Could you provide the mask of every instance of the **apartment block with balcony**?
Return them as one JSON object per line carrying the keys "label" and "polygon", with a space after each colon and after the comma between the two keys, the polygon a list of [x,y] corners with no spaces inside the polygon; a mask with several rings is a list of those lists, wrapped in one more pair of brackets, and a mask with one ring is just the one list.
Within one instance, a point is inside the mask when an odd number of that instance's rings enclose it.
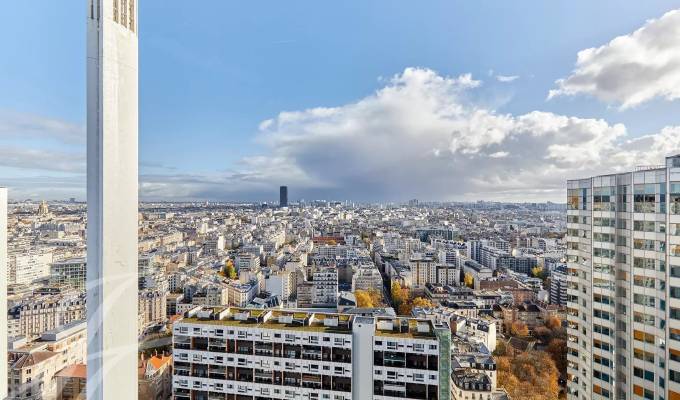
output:
{"label": "apartment block with balcony", "polygon": [[631,172],[568,181],[567,240],[568,399],[680,399],[680,273],[680,155],[667,158],[665,165],[640,167]]}
{"label": "apartment block with balcony", "polygon": [[330,399],[335,400],[368,399],[384,400],[397,398],[430,400],[450,398],[450,329],[447,324],[434,324],[428,320],[386,317],[367,317],[344,314],[290,310],[260,310],[236,308],[212,308],[204,307],[188,312],[173,328],[173,360],[174,364],[173,393],[176,400],[215,399]]}

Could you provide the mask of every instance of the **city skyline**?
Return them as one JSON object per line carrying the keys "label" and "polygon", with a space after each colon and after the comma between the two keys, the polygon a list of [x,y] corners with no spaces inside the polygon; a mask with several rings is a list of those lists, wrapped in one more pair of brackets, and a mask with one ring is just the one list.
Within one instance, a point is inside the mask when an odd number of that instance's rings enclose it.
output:
{"label": "city skyline", "polygon": [[[453,200],[564,201],[564,180],[628,169],[638,164],[657,163],[680,150],[675,97],[678,12],[671,12],[676,4],[661,1],[642,4],[577,3],[556,13],[536,3],[521,12],[498,5],[476,8],[442,2],[410,14],[407,7],[367,7],[364,19],[357,16],[354,2],[331,10],[350,19],[355,29],[342,38],[329,19],[329,10],[316,7],[260,10],[262,17],[233,22],[233,27],[183,29],[201,19],[209,21],[219,15],[244,15],[258,7],[215,5],[210,13],[198,8],[180,11],[174,5],[141,4],[143,38],[141,42],[140,195],[143,200],[213,200],[246,201],[275,200],[275,188],[285,183],[297,193],[290,198],[340,198],[358,201]],[[50,45],[66,54],[49,67],[21,47],[8,50],[22,56],[0,66],[3,87],[10,93],[0,104],[2,119],[0,141],[5,149],[0,172],[12,198],[84,199],[84,87],[83,72],[84,33],[77,23],[85,11],[79,4],[45,5],[39,13],[27,2],[13,5],[17,14],[34,16],[24,28],[11,21],[8,29],[25,32],[29,47],[46,56]],[[55,37],[46,42],[28,31],[34,23],[55,28]],[[378,28],[370,20],[389,16],[394,23]],[[482,33],[474,25],[482,20],[495,28]],[[430,30],[418,29],[423,18],[433,19]],[[361,69],[345,61],[363,55]],[[379,48],[396,54],[388,60],[378,56]],[[594,24],[596,11],[613,16]],[[545,35],[521,28],[528,21]],[[665,37],[660,46],[649,45],[658,37]],[[635,85],[625,78],[635,73]],[[278,11],[289,19],[274,18]],[[570,29],[577,20],[582,29]]]}

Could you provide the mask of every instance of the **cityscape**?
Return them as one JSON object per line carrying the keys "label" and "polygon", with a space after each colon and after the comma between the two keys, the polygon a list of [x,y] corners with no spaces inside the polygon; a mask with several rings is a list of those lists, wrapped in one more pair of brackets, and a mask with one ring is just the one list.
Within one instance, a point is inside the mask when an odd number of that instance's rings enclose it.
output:
{"label": "cityscape", "polygon": [[[323,400],[614,400],[680,400],[680,123],[677,119],[680,78],[680,12],[664,2],[626,6],[608,23],[585,36],[607,38],[578,51],[576,65],[540,95],[546,111],[505,108],[522,89],[499,89],[534,77],[487,72],[487,82],[469,73],[445,74],[426,67],[406,66],[390,78],[381,77],[374,94],[333,107],[296,107],[259,122],[257,138],[270,152],[237,159],[233,151],[228,169],[200,175],[200,161],[189,156],[194,141],[201,142],[208,164],[212,145],[239,140],[223,133],[219,141],[185,138],[187,153],[174,157],[186,165],[187,173],[149,157],[142,121],[145,117],[144,40],[159,44],[159,34],[145,27],[147,0],[81,0],[85,94],[82,127],[53,119],[36,128],[34,117],[16,120],[0,102],[0,159],[0,215],[0,281],[0,351],[8,357],[0,366],[0,400],[253,400],[276,399]],[[82,164],[72,169],[58,153],[69,146],[82,147]],[[60,146],[42,148],[52,136],[62,136]],[[492,85],[485,93],[477,98],[469,91]],[[630,19],[636,9],[654,17]],[[163,114],[179,126],[182,116]],[[275,45],[291,46],[295,40],[280,40]],[[446,5],[468,12],[464,5]]]}

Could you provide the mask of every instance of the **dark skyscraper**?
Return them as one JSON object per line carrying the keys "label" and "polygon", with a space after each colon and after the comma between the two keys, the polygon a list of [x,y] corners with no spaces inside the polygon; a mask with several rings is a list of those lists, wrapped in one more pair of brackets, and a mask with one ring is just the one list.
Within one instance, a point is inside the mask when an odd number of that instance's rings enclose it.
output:
{"label": "dark skyscraper", "polygon": [[280,207],[287,207],[288,205],[288,190],[287,186],[281,186],[280,189]]}

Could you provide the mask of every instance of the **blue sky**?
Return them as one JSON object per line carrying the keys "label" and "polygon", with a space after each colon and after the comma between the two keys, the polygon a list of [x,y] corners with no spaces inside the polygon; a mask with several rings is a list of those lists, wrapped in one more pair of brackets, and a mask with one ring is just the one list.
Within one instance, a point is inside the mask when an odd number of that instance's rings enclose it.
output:
{"label": "blue sky", "polygon": [[[465,175],[468,168],[487,165],[478,157],[488,148],[445,145],[449,159],[404,180],[392,179],[390,163],[353,160],[352,154],[372,155],[348,146],[337,136],[320,134],[318,115],[310,119],[309,112],[319,107],[333,107],[340,115],[363,119],[348,112],[381,89],[423,81],[404,79],[407,67],[435,73],[435,77],[453,80],[468,73],[478,83],[445,95],[444,100],[471,110],[486,109],[495,116],[516,118],[537,111],[575,118],[605,120],[608,126],[625,125],[626,137],[614,133],[615,151],[621,153],[624,142],[680,124],[680,104],[672,94],[657,94],[630,107],[621,105],[633,94],[597,93],[578,85],[584,78],[576,77],[563,88],[564,93],[547,101],[548,91],[557,88],[555,81],[572,76],[579,50],[606,45],[617,36],[627,35],[680,6],[679,1],[582,1],[560,2],[392,1],[290,2],[166,1],[140,0],[140,159],[143,199],[175,199],[274,200],[280,183],[291,185],[291,199],[328,197],[360,200],[447,199],[492,198],[496,199],[561,200],[564,194],[557,183],[571,177],[569,168],[554,158],[549,164],[559,176],[553,181],[546,178],[543,190],[528,192],[519,184],[496,191],[480,189],[480,182],[509,181],[494,169],[467,182],[436,177],[427,185],[418,184],[427,175]],[[0,57],[0,146],[5,147],[4,163],[0,161],[0,183],[11,187],[14,197],[85,198],[83,173],[85,102],[85,1],[24,1],[5,4],[6,18],[0,29],[5,57]],[[400,135],[382,137],[372,145],[383,155],[394,151],[401,159],[397,166],[411,163],[411,155],[399,152]],[[280,112],[307,113],[303,125],[281,124]],[[358,147],[366,136],[377,140],[363,125],[346,135]],[[409,125],[410,132],[423,130],[418,141],[441,141],[443,136],[427,137],[430,128]],[[331,152],[338,147],[349,153],[353,166],[342,164]],[[511,179],[531,172],[522,163]],[[507,158],[514,154],[499,147],[495,158]],[[322,172],[326,169],[353,169],[344,175]],[[322,129],[330,123],[343,123],[340,117],[321,121]],[[602,174],[615,167],[599,159]],[[514,134],[484,145],[506,144]],[[262,129],[261,122],[273,119],[275,128]],[[475,121],[465,135],[476,136]],[[591,173],[579,167],[573,173]]]}

